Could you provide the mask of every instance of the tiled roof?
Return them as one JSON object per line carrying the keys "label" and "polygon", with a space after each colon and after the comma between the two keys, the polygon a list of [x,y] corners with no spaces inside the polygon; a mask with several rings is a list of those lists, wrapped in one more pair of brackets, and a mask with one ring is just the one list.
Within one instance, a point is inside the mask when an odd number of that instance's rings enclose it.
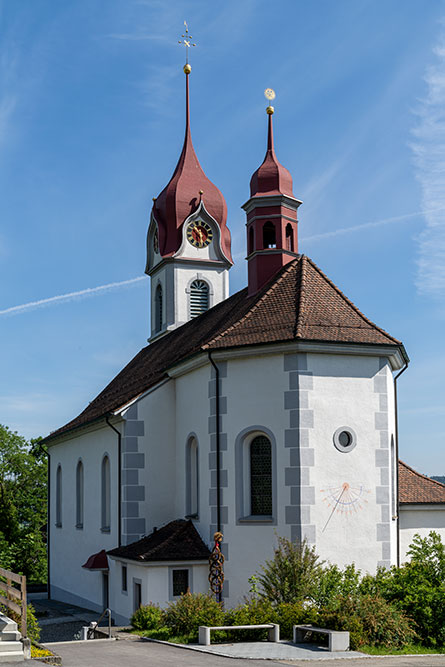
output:
{"label": "tiled roof", "polygon": [[260,344],[290,341],[310,341],[398,346],[406,359],[406,354],[401,343],[366,318],[321,271],[308,257],[301,255],[286,266],[256,294],[249,297],[245,288],[198,317],[193,319],[142,349],[133,359],[86,408],[78,417],[48,436],[45,440],[49,440],[65,432],[100,419],[121,407],[167,377],[167,369],[200,352],[212,350]]}
{"label": "tiled roof", "polygon": [[399,502],[402,504],[441,503],[445,503],[445,485],[439,482],[417,472],[403,462],[399,460]]}
{"label": "tiled roof", "polygon": [[204,560],[209,558],[210,552],[197,531],[191,520],[182,519],[173,521],[139,540],[131,544],[113,549],[107,552],[110,556],[119,557],[142,562],[161,561]]}

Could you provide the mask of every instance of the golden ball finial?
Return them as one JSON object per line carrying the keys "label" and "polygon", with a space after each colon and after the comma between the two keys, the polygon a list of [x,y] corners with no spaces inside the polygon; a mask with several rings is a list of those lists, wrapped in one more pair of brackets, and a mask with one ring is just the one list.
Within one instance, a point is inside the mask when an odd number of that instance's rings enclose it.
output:
{"label": "golden ball finial", "polygon": [[186,75],[190,74],[192,69],[190,65],[190,64],[186,63],[188,64],[184,65],[183,70]]}
{"label": "golden ball finial", "polygon": [[268,115],[272,115],[274,112],[274,107],[269,105],[266,109],[266,112]]}

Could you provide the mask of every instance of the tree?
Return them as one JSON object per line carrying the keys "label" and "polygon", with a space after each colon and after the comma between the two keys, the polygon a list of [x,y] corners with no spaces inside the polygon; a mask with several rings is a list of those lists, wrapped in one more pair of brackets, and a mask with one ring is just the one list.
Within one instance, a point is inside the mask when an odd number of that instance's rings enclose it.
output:
{"label": "tree", "polygon": [[0,566],[24,574],[32,581],[46,581],[46,559],[47,479],[46,455],[39,443],[40,438],[28,442],[22,437],[5,426],[0,426]]}

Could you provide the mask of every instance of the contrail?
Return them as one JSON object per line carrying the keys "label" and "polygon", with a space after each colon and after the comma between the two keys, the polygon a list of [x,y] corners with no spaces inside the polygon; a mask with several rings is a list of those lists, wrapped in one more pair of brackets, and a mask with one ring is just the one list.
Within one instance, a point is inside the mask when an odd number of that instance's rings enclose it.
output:
{"label": "contrail", "polygon": [[350,227],[343,228],[302,238],[301,241],[314,241],[362,230],[363,229],[375,227],[384,225],[434,213],[445,210],[444,206],[439,208],[431,209],[419,211],[383,219]]}
{"label": "contrail", "polygon": [[135,284],[140,282],[146,280],[145,276],[135,278],[131,279],[99,286],[43,299],[7,308],[0,311],[0,315],[9,315],[20,314],[27,311],[54,304],[71,301],[76,299],[110,291]]}

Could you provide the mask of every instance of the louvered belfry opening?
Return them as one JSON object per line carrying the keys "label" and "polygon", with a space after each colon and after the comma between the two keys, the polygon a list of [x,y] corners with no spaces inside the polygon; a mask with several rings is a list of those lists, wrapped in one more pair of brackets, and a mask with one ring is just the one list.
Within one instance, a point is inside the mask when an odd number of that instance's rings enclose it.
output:
{"label": "louvered belfry opening", "polygon": [[271,444],[268,438],[264,436],[257,436],[252,441],[250,445],[250,480],[251,502],[251,515],[263,515],[272,516],[272,459]]}
{"label": "louvered belfry opening", "polygon": [[190,317],[193,318],[198,316],[208,310],[209,306],[209,286],[205,281],[197,279],[198,280],[193,281],[190,288]]}

